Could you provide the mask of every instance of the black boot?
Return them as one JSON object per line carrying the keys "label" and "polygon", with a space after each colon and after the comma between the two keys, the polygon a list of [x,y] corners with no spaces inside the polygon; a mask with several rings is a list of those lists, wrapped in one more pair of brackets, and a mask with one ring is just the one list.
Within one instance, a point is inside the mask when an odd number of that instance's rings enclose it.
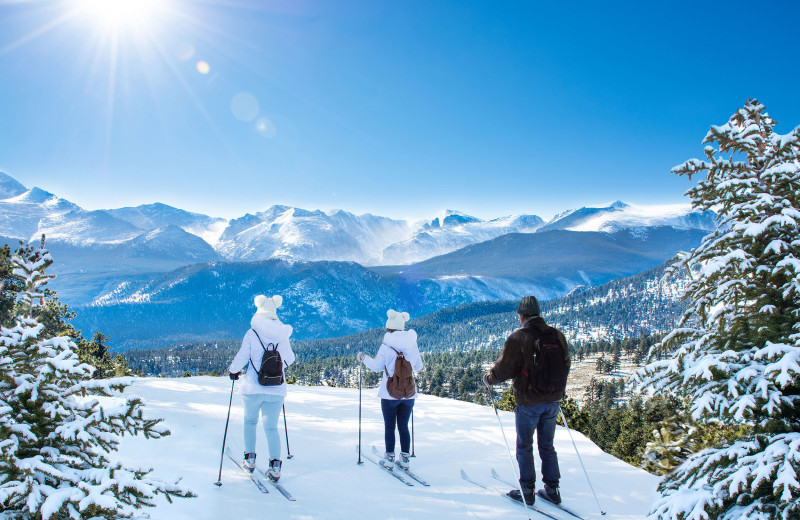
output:
{"label": "black boot", "polygon": [[551,486],[546,483],[544,489],[540,490],[539,493],[543,498],[555,504],[561,504],[561,498],[558,486]]}
{"label": "black boot", "polygon": [[524,501],[526,505],[533,505],[535,501],[535,494],[530,490],[524,490],[525,492],[522,496],[519,489],[512,489],[507,495],[511,498],[521,503],[523,502],[523,497],[524,495]]}

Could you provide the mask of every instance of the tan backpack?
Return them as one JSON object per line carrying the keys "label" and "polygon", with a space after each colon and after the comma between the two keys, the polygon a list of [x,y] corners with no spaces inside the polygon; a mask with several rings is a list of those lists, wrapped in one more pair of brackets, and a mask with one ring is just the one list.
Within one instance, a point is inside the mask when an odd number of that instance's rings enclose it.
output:
{"label": "tan backpack", "polygon": [[395,367],[394,374],[390,376],[386,367],[384,369],[387,376],[387,390],[390,396],[397,399],[409,398],[415,395],[415,385],[411,363],[405,358],[403,353],[391,347],[396,353],[397,357],[395,361]]}

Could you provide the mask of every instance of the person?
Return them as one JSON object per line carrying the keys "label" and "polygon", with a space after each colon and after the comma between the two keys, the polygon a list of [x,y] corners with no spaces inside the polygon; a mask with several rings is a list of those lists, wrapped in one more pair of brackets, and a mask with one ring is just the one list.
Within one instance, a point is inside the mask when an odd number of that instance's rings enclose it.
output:
{"label": "person", "polygon": [[[244,406],[244,457],[243,466],[251,472],[256,468],[256,427],[260,412],[268,446],[269,458],[268,476],[276,481],[280,478],[281,468],[281,442],[278,430],[278,422],[287,390],[284,370],[294,362],[295,358],[289,339],[293,329],[279,320],[276,311],[282,304],[283,299],[278,294],[270,298],[259,294],[255,299],[256,312],[250,322],[251,328],[244,336],[241,346],[229,367],[229,375],[232,380],[238,379],[244,366],[249,365],[241,389]],[[276,350],[280,356],[280,368],[275,372],[276,376],[265,386],[259,382],[259,372],[265,351]]]}
{"label": "person", "polygon": [[416,390],[413,379],[407,381],[404,397],[393,397],[392,393],[398,393],[390,382],[395,374],[396,360],[401,353],[414,372],[422,370],[423,363],[417,344],[417,333],[413,330],[404,330],[409,317],[408,312],[398,312],[391,309],[387,311],[386,333],[375,357],[371,357],[360,351],[356,358],[373,371],[382,371],[383,375],[378,394],[380,398],[385,430],[385,454],[382,463],[387,469],[393,469],[395,461],[395,426],[400,436],[400,455],[397,459],[397,464],[403,469],[408,469],[410,462],[410,435],[408,425],[416,398]]}
{"label": "person", "polygon": [[[533,505],[535,498],[535,482],[536,476],[533,457],[533,436],[536,431],[544,489],[538,493],[546,499],[558,505],[561,501],[559,486],[560,474],[554,442],[555,430],[560,401],[564,396],[570,362],[568,346],[565,336],[555,328],[548,326],[540,315],[539,303],[534,296],[524,296],[519,303],[517,312],[521,326],[508,337],[498,359],[491,369],[481,379],[487,387],[513,378],[513,392],[516,404],[515,418],[517,435],[516,444],[516,456],[520,471],[520,490],[514,489],[507,494],[512,498]],[[548,354],[545,363],[538,357],[536,367],[532,361],[536,339]]]}

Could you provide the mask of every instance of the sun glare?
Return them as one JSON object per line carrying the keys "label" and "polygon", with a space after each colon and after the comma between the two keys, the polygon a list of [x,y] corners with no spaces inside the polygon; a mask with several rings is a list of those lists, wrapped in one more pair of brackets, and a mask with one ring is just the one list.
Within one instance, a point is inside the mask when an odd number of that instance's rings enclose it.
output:
{"label": "sun glare", "polygon": [[154,21],[160,6],[167,0],[75,0],[81,10],[87,15],[98,25],[105,29],[116,29],[122,26],[142,26]]}

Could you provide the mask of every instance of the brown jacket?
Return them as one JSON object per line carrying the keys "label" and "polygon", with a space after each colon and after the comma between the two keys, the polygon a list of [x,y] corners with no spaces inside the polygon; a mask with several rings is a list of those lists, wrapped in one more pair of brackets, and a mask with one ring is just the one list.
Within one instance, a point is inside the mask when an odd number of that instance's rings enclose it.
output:
{"label": "brown jacket", "polygon": [[[547,394],[542,394],[532,388],[528,388],[528,379],[524,372],[530,373],[530,367],[533,357],[533,346],[535,338],[535,332],[525,331],[535,327],[542,331],[547,325],[542,317],[537,316],[527,320],[520,329],[515,330],[507,339],[500,356],[487,375],[487,381],[491,384],[496,384],[514,378],[513,385],[513,390],[516,403],[521,405],[545,403],[561,400],[564,396],[564,391]],[[563,349],[566,366],[568,372],[570,367],[570,361],[567,341],[564,335],[558,330],[558,336]]]}

